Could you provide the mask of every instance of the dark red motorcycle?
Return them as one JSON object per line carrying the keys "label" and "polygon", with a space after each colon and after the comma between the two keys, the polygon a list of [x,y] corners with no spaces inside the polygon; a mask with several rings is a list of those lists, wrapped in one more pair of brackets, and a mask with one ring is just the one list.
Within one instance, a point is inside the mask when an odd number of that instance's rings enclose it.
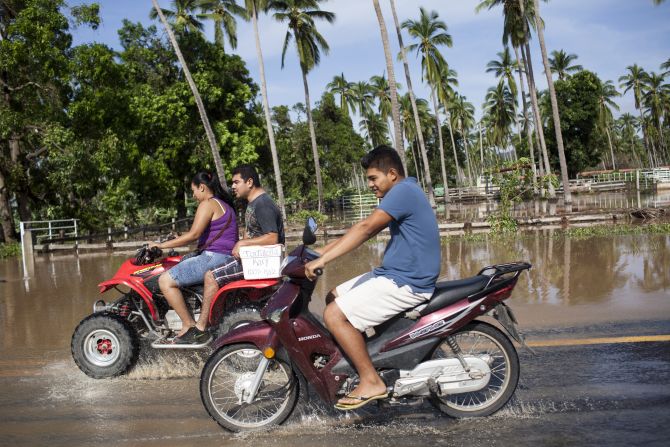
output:
{"label": "dark red motorcycle", "polygon": [[[181,321],[162,295],[158,283],[160,274],[178,264],[182,258],[173,252],[164,258],[161,249],[144,247],[139,249],[135,257],[125,261],[112,278],[99,284],[101,294],[113,289],[117,290],[121,295],[109,303],[99,299],[93,306],[93,313],[82,320],[73,332],[71,350],[74,361],[83,372],[92,378],[110,378],[127,372],[138,359],[141,347],[157,349],[200,349],[206,347],[208,343],[196,345],[172,344],[169,339],[181,328]],[[262,305],[277,289],[280,280],[274,279],[240,280],[227,284],[219,290],[213,299],[210,308],[209,324],[216,336],[249,322],[259,320]],[[187,306],[194,318],[198,319],[203,298],[203,285],[180,288]]]}
{"label": "dark red motorcycle", "polygon": [[[510,297],[521,273],[532,267],[527,262],[517,262],[486,267],[473,277],[456,281],[438,282],[434,295],[428,302],[401,314],[375,328],[375,335],[367,339],[367,347],[374,366],[387,385],[390,397],[379,404],[404,405],[427,398],[443,412],[452,417],[487,416],[502,408],[515,392],[519,376],[519,357],[510,337],[523,345],[523,339],[516,329],[514,316],[503,301]],[[213,342],[215,350],[208,360],[201,374],[200,387],[202,401],[210,416],[224,428],[233,431],[251,430],[282,423],[292,413],[301,390],[305,391],[307,382],[325,402],[332,404],[355,388],[359,381],[356,372],[326,329],[307,309],[316,283],[305,279],[304,265],[320,255],[306,246],[315,242],[316,223],[310,219],[303,234],[303,245],[292,251],[282,264],[282,273],[287,277],[262,310],[263,321],[255,322],[229,332]],[[506,333],[494,325],[476,318],[489,314],[496,318]]]}

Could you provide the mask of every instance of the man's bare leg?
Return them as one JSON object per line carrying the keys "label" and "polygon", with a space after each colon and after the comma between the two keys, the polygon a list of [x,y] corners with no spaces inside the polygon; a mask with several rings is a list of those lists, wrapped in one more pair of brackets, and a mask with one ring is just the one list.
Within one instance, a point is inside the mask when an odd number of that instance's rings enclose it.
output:
{"label": "man's bare leg", "polygon": [[195,325],[195,323],[186,305],[179,287],[172,277],[171,277],[167,271],[159,276],[159,286],[163,294],[171,307],[173,308],[180,318],[182,322],[182,328],[177,336],[181,336],[187,332],[189,328]]}
{"label": "man's bare leg", "polygon": [[220,288],[211,271],[207,271],[204,277],[204,282],[203,301],[201,307],[201,312],[196,325],[199,330],[203,331],[207,328],[211,303],[215,295]]}
{"label": "man's bare leg", "polygon": [[[386,391],[386,385],[379,376],[376,371],[369,356],[363,336],[357,329],[353,327],[344,314],[340,310],[335,301],[328,304],[324,312],[324,320],[328,329],[335,338],[342,349],[347,355],[352,362],[359,375],[360,381],[359,385],[349,394],[352,396],[359,397],[363,396],[368,397],[376,396]],[[354,404],[359,402],[344,398],[338,401],[343,404]]]}

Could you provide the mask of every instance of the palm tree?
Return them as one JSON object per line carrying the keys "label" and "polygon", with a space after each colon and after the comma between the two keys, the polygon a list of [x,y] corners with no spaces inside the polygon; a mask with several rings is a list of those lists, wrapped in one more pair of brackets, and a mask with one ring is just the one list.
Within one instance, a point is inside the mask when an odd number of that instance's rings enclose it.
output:
{"label": "palm tree", "polygon": [[323,199],[323,189],[320,166],[310,102],[307,75],[310,70],[319,64],[322,50],[326,55],[329,51],[328,43],[316,28],[315,19],[325,20],[329,23],[333,23],[335,19],[335,13],[321,10],[318,4],[324,0],[272,0],[269,7],[275,11],[274,16],[277,21],[288,23],[288,29],[284,41],[282,52],[282,68],[284,67],[285,57],[289,44],[294,41],[297,52],[302,75],[305,94],[305,103],[314,160],[318,194],[318,210],[322,211]]}
{"label": "palm tree", "polygon": [[[409,19],[402,23],[402,28],[407,29],[409,35],[417,39],[418,43],[411,44],[406,48],[410,51],[416,51],[417,55],[421,54],[422,77],[427,81],[431,88],[431,95],[435,115],[441,161],[442,178],[444,186],[444,201],[448,202],[448,191],[442,133],[435,89],[440,80],[443,67],[448,64],[437,47],[442,46],[452,47],[453,43],[451,35],[447,31],[447,26],[445,22],[440,20],[437,12],[433,11],[429,14],[421,6],[419,20]],[[427,158],[424,163],[428,168]]]}
{"label": "palm tree", "polygon": [[[352,84],[351,88],[353,100],[357,107],[359,116],[367,123],[366,118],[373,113],[374,99],[371,87],[366,81],[359,81]],[[368,128],[367,135],[371,134]],[[370,141],[371,145],[372,141]]]}
{"label": "palm tree", "polygon": [[[549,161],[548,153],[544,136],[543,122],[538,103],[538,93],[535,83],[529,42],[530,36],[530,29],[535,27],[534,5],[532,0],[484,0],[477,6],[476,12],[486,8],[491,9],[502,4],[504,22],[502,40],[504,45],[511,43],[516,52],[520,51],[521,55],[521,65],[525,68],[526,80],[530,94],[531,110],[535,127],[535,139],[539,148],[540,174],[544,171],[545,175],[550,175],[552,171]],[[550,181],[547,186],[549,199],[556,196],[553,185]],[[525,106],[525,96],[523,96],[523,81],[522,70],[518,70],[522,87],[522,100]],[[532,148],[532,133],[529,125],[527,129],[527,138]]]}
{"label": "palm tree", "polygon": [[[222,186],[227,189],[227,184],[224,170],[217,142],[209,121],[203,102],[183,56],[175,36],[163,10],[160,7],[157,0],[151,0],[154,7],[155,16],[159,18],[165,28],[178,59],[181,65],[188,84],[193,94],[208,140],[219,179]],[[175,0],[173,5],[195,4],[196,2],[185,0]],[[183,9],[182,13],[173,15],[174,19],[179,21],[179,17],[187,17],[189,10]],[[187,33],[188,27],[185,22],[181,22],[180,28]]]}
{"label": "palm tree", "polygon": [[330,93],[338,95],[340,99],[340,108],[346,116],[350,116],[350,109],[355,109],[355,100],[352,89],[353,83],[347,81],[343,73],[339,75],[334,76],[332,81],[328,83],[326,87]]}
{"label": "palm tree", "polygon": [[606,83],[602,84],[598,98],[599,108],[599,125],[605,130],[608,141],[612,163],[612,169],[616,171],[616,165],[613,146],[610,131],[610,127],[613,120],[612,109],[619,110],[619,106],[614,102],[613,98],[621,95],[616,89],[612,82],[608,80]]}
{"label": "palm tree", "polygon": [[[487,65],[486,73],[494,73],[495,76],[506,84],[515,99],[518,95],[518,89],[514,77],[514,71],[518,69],[518,61],[513,58],[508,48],[506,45],[503,51],[497,53],[498,59],[489,61]],[[514,101],[516,104],[516,99]]]}
{"label": "palm tree", "polygon": [[390,48],[388,34],[384,18],[378,0],[373,0],[373,5],[379,24],[386,63],[386,69],[388,73],[388,77],[389,92],[391,107],[391,116],[393,121],[394,135],[394,145],[403,162],[403,165],[407,165],[404,159],[404,150],[401,135],[401,128],[399,115],[398,90],[396,83],[392,58]]}
{"label": "palm tree", "polygon": [[383,144],[388,144],[388,122],[379,114],[372,112],[363,117],[360,123],[360,127],[365,130],[365,137],[369,139],[373,147]]}
{"label": "palm tree", "polygon": [[[378,104],[378,111],[381,118],[387,122],[392,119],[392,111],[391,88],[384,74],[380,75],[375,75],[370,78],[369,86],[372,97],[376,99]],[[399,153],[404,168],[407,169],[403,149]],[[394,146],[398,146],[395,143],[395,138],[402,138],[402,130],[400,127],[400,134],[393,137]],[[396,90],[400,89],[401,85],[396,83]]]}
{"label": "palm tree", "polygon": [[[652,72],[644,79],[643,90],[643,101],[649,112],[656,129],[659,151],[665,151],[665,142],[663,134],[663,128],[661,123],[661,119],[667,107],[668,98],[670,97],[670,84],[665,83],[665,79],[663,75]],[[662,154],[658,158],[664,158]]]}
{"label": "palm tree", "polygon": [[[202,13],[195,13],[196,9],[201,9],[202,0],[173,0],[172,3],[173,10],[165,9],[160,8],[162,13],[171,24],[175,31],[184,33],[195,32],[193,33],[201,32],[204,28],[202,20],[206,18],[206,15]],[[154,20],[159,17],[159,9],[153,1],[154,7],[150,12],[150,18]]]}
{"label": "palm tree", "polygon": [[564,202],[567,206],[572,203],[568,172],[563,141],[560,119],[556,94],[553,81],[551,67],[550,69],[547,53],[544,37],[543,23],[541,21],[540,9],[538,0],[533,0],[534,7],[536,28],[546,75],[552,109],[553,121],[555,131],[558,154],[564,193]]}
{"label": "palm tree", "polygon": [[259,65],[259,72],[261,80],[261,91],[265,120],[266,129],[268,134],[275,178],[279,205],[282,215],[283,220],[286,221],[285,201],[277,148],[272,124],[271,111],[269,104],[265,74],[264,63],[258,27],[258,11],[267,12],[267,0],[245,0],[245,17],[251,18],[255,38],[257,57]]}
{"label": "palm tree", "polygon": [[472,103],[468,102],[465,96],[456,94],[451,106],[451,116],[452,122],[456,124],[461,135],[463,143],[463,149],[465,153],[469,184],[473,185],[473,179],[471,165],[468,142],[469,134],[469,130],[474,124],[474,107]]}
{"label": "palm tree", "polygon": [[[642,89],[648,74],[641,67],[634,63],[633,65],[627,66],[628,74],[619,77],[620,88],[622,88],[624,94],[631,90],[633,91],[634,101],[635,108],[638,110],[640,123],[642,127],[643,138],[645,149],[648,153],[648,158],[651,163],[652,157],[649,151],[648,140],[646,130],[644,124],[644,120],[642,106]],[[652,163],[650,167],[655,167]]]}
{"label": "palm tree", "polygon": [[451,125],[450,112],[450,104],[454,101],[455,93],[454,87],[458,86],[457,73],[445,65],[443,66],[439,77],[439,81],[436,85],[436,90],[437,96],[443,107],[447,118],[446,121],[450,136],[456,170],[456,178],[462,185],[463,181],[463,173],[458,159],[452,124]]}
{"label": "palm tree", "polygon": [[[400,56],[403,62],[409,97],[417,135],[417,139],[421,155],[424,161],[424,165],[427,169],[427,153],[417,105],[417,101],[413,91],[410,73],[402,38],[401,28],[397,16],[394,0],[389,0],[392,12],[400,49]],[[430,172],[426,169],[425,173],[426,177],[426,186],[428,190],[428,196],[431,206],[435,207],[435,200],[432,182],[430,176]]]}
{"label": "palm tree", "polygon": [[235,0],[201,0],[200,5],[204,17],[213,21],[215,30],[215,43],[224,49],[224,35],[228,36],[228,41],[232,49],[237,49],[237,30],[235,16],[236,15],[247,21],[248,17],[247,9],[237,4]]}
{"label": "palm tree", "polygon": [[[508,47],[506,45],[503,52],[497,52],[499,60],[493,60],[488,63],[486,72],[492,72],[500,81],[505,83],[512,95],[513,120],[518,130],[519,126],[516,112],[517,106],[518,89],[514,77],[514,71],[518,69],[518,61],[512,57]],[[519,144],[521,144],[522,139],[521,132],[519,132]],[[512,146],[514,157],[516,160],[516,149]]]}
{"label": "palm tree", "polygon": [[509,87],[501,80],[496,86],[488,89],[483,107],[487,116],[487,121],[490,127],[489,132],[491,142],[497,147],[505,151],[509,145],[510,133],[510,127],[515,118],[514,104],[514,98]]}
{"label": "palm tree", "polygon": [[559,80],[564,80],[571,73],[583,70],[582,65],[572,63],[579,57],[575,54],[568,54],[563,50],[553,50],[549,59],[549,64],[552,71],[558,75]]}
{"label": "palm tree", "polygon": [[664,75],[670,74],[670,58],[668,58],[665,62],[660,65],[661,70],[666,70],[663,72],[663,76]]}

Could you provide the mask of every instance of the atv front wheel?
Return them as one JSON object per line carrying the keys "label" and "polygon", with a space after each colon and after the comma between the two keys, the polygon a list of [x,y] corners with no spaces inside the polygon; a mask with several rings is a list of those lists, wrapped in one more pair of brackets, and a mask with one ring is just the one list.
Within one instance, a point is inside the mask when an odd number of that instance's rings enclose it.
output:
{"label": "atv front wheel", "polygon": [[232,330],[246,325],[261,320],[260,313],[260,309],[256,307],[248,305],[238,307],[234,307],[226,311],[217,329],[218,336],[224,335]]}
{"label": "atv front wheel", "polygon": [[88,376],[94,378],[111,378],[127,372],[137,360],[139,353],[139,340],[136,332],[126,320],[116,315],[106,312],[97,312],[83,319],[73,333],[71,344],[71,350],[73,358],[78,367]]}

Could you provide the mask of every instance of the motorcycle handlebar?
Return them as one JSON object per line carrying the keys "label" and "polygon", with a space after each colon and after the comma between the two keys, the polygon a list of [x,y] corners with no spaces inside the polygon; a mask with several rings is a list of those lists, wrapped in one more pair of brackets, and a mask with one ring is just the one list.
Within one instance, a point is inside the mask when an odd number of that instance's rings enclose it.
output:
{"label": "motorcycle handlebar", "polygon": [[322,268],[318,268],[314,270],[314,272],[317,276],[321,276],[323,274],[323,270]]}

